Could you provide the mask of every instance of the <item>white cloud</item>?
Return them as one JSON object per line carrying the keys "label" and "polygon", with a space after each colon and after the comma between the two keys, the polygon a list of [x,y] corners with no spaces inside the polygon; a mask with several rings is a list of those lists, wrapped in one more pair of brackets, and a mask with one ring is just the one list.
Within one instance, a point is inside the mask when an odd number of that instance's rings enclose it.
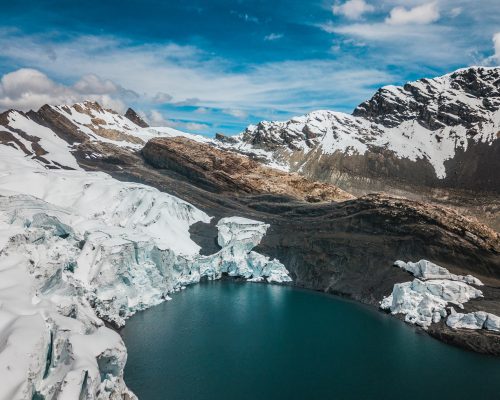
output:
{"label": "white cloud", "polygon": [[205,124],[198,123],[192,122],[186,122],[188,123],[184,123],[180,126],[183,126],[186,130],[191,131],[197,131],[208,130],[209,128],[209,126]]}
{"label": "white cloud", "polygon": [[[322,29],[335,35],[340,35],[348,39],[354,39],[366,45],[362,61],[358,58],[354,62],[376,65],[382,68],[386,66],[397,67],[403,74],[407,71],[412,71],[413,75],[428,76],[435,76],[442,72],[450,72],[458,67],[477,63],[477,41],[471,41],[470,35],[464,35],[462,30],[457,30],[450,26],[442,24],[434,24],[414,26],[410,25],[391,25],[381,22],[379,23],[356,23],[337,26],[333,24],[323,24]],[[342,42],[338,41],[334,42],[340,46],[339,52],[344,56]],[[404,78],[396,78],[392,83],[404,82]],[[485,47],[482,51],[488,51]]]}
{"label": "white cloud", "polygon": [[51,46],[57,56],[55,61],[46,56],[42,45],[47,39],[41,36],[12,36],[0,31],[0,58],[19,65],[36,65],[42,70],[63,81],[75,81],[90,73],[123,86],[142,95],[136,102],[142,103],[141,108],[146,109],[161,97],[163,101],[169,97],[157,93],[167,94],[172,97],[169,106],[194,105],[211,109],[234,109],[245,110],[254,115],[263,115],[271,110],[277,110],[298,114],[318,108],[336,108],[336,99],[341,106],[348,102],[356,103],[371,95],[375,86],[393,81],[390,75],[373,67],[352,66],[351,61],[321,60],[280,61],[257,65],[247,65],[244,71],[234,72],[228,61],[190,46],[166,45],[132,45],[112,37],[80,37],[66,41],[54,42]]}
{"label": "white cloud", "polygon": [[247,117],[248,115],[248,113],[246,111],[238,109],[224,109],[223,111],[224,113],[232,116],[239,119],[243,119]]}
{"label": "white cloud", "polygon": [[284,35],[282,34],[272,33],[264,37],[264,40],[267,41],[273,41],[281,39]]}
{"label": "white cloud", "polygon": [[374,7],[363,0],[349,0],[342,4],[338,3],[332,6],[332,10],[335,15],[342,15],[349,19],[357,19],[362,18],[363,14],[371,12],[375,10]]}
{"label": "white cloud", "polygon": [[429,24],[438,20],[440,15],[437,2],[432,2],[408,9],[404,7],[399,6],[392,9],[389,16],[385,21],[387,24],[394,25],[419,24]]}
{"label": "white cloud", "polygon": [[198,114],[205,114],[209,113],[209,109],[208,109],[205,107],[200,107],[194,110],[194,112]]}
{"label": "white cloud", "polygon": [[492,57],[491,57],[493,62],[500,63],[500,32],[498,32],[494,34],[492,39],[493,41],[494,49],[494,53]]}
{"label": "white cloud", "polygon": [[32,109],[36,109],[45,104],[70,104],[86,100],[92,100],[97,101],[105,107],[112,108],[118,111],[124,111],[126,107],[120,97],[137,96],[134,92],[126,90],[109,80],[104,80],[93,74],[83,76],[73,85],[64,85],[57,83],[41,72],[35,69],[23,68],[3,75],[0,81],[0,109],[7,109],[12,108],[26,111]]}
{"label": "white cloud", "polygon": [[163,126],[167,125],[168,122],[161,113],[160,111],[154,109],[149,112],[149,114],[146,114],[146,118],[150,124],[150,125],[155,126]]}

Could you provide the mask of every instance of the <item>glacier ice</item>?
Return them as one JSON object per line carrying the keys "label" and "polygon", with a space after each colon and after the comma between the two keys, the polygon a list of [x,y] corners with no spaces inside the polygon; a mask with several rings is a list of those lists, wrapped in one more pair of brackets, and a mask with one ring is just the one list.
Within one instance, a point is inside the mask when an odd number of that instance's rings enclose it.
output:
{"label": "glacier ice", "polygon": [[482,311],[478,311],[469,313],[458,313],[452,308],[451,314],[447,317],[446,323],[450,328],[455,329],[470,329],[477,330],[482,329],[500,332],[500,317],[493,314]]}
{"label": "glacier ice", "polygon": [[219,277],[221,273],[226,273],[230,276],[239,276],[254,281],[266,280],[269,282],[289,282],[291,280],[285,267],[276,259],[272,260],[252,250],[262,239],[270,225],[261,222],[239,217],[222,218],[217,224],[218,232],[218,243],[222,248],[219,252],[211,256],[205,257],[201,257],[199,262],[205,265],[213,265],[216,269],[214,277]]}
{"label": "glacier ice", "polygon": [[218,221],[220,251],[206,257],[199,254],[199,247],[190,237],[189,228],[195,221],[209,222],[211,217],[190,204],[148,186],[117,181],[105,174],[80,171],[47,170],[8,147],[0,146],[0,290],[0,368],[6,372],[6,383],[0,386],[0,400],[41,396],[45,398],[76,399],[135,398],[123,382],[123,370],[127,355],[125,347],[119,335],[104,325],[104,320],[120,327],[134,313],[169,299],[169,295],[203,278],[216,279],[224,274],[246,278],[250,281],[290,282],[287,269],[279,262],[253,251],[270,226],[264,223],[238,217],[224,218]]}
{"label": "glacier ice", "polygon": [[[59,231],[49,226],[39,227],[11,226],[12,216],[1,210],[0,215],[0,235],[2,246],[0,257],[0,334],[3,343],[0,353],[0,368],[2,372],[2,384],[0,388],[0,399],[32,399],[37,395],[46,398],[72,399],[85,398],[104,399],[128,395],[130,399],[136,398],[127,388],[123,380],[123,369],[127,356],[125,347],[119,335],[111,329],[105,327],[103,321],[98,318],[87,300],[79,291],[78,286],[72,284],[70,274],[65,269],[74,252],[65,239],[54,234]],[[107,365],[115,365],[112,369],[105,369],[99,364],[105,356]],[[38,206],[27,202],[26,207]],[[6,199],[2,198],[4,207]]]}
{"label": "glacier ice", "polygon": [[421,260],[417,262],[405,262],[398,259],[394,264],[394,265],[410,273],[417,278],[422,280],[437,279],[444,279],[456,281],[460,281],[478,286],[482,286],[483,284],[480,280],[470,275],[464,275],[466,276],[452,274],[445,268],[426,260]]}
{"label": "glacier ice", "polygon": [[482,297],[482,292],[468,283],[482,284],[476,277],[463,277],[451,274],[448,270],[425,260],[421,260],[417,263],[406,263],[398,260],[395,265],[411,273],[416,277],[413,281],[395,284],[391,295],[384,298],[380,303],[381,308],[395,314],[404,314],[406,322],[420,326],[427,329],[432,323],[436,323],[447,317],[447,307],[451,304],[463,309],[463,304],[472,299]]}

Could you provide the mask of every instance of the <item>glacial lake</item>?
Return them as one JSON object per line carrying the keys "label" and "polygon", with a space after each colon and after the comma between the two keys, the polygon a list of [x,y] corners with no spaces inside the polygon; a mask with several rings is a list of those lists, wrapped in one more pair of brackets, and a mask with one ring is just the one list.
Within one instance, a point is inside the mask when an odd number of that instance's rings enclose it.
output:
{"label": "glacial lake", "polygon": [[326,399],[406,399],[500,399],[500,359],[464,351],[442,343],[389,316],[363,305],[314,292],[272,285],[218,281],[194,285],[173,296],[173,300],[137,314],[128,321],[122,333],[129,355],[125,373],[126,384],[143,400],[236,400],[297,399],[303,400]]}

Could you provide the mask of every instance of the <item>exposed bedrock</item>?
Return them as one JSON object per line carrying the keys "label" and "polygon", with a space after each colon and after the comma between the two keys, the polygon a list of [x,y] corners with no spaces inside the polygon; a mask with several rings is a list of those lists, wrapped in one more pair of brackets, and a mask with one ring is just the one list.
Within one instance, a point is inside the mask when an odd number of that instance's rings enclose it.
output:
{"label": "exposed bedrock", "polygon": [[284,172],[266,167],[248,157],[218,149],[208,144],[196,142],[182,137],[175,138],[159,138],[150,140],[142,149],[142,153],[148,163],[154,167],[171,170],[181,174],[200,187],[208,191],[216,193],[227,192],[253,194],[274,194],[287,196],[311,202],[353,199],[353,196],[332,185],[309,180],[297,174]]}
{"label": "exposed bedrock", "polygon": [[341,152],[330,154],[324,154],[319,150],[310,152],[291,170],[298,169],[305,176],[339,185],[342,189],[360,192],[383,190],[387,190],[392,187],[412,191],[411,185],[426,187],[428,192],[431,188],[477,190],[496,193],[500,192],[500,176],[491,172],[500,169],[500,140],[496,140],[491,143],[474,143],[471,139],[466,149],[458,148],[454,158],[445,161],[446,177],[441,179],[437,178],[434,168],[427,160],[421,159],[413,161],[409,159],[399,157],[390,150],[374,148],[364,154],[356,154],[348,155]]}
{"label": "exposed bedrock", "polygon": [[330,183],[358,196],[372,192],[383,192],[400,195],[414,199],[452,207],[460,211],[477,218],[482,222],[499,231],[500,227],[500,202],[498,194],[500,190],[500,176],[490,172],[500,170],[500,139],[490,144],[484,143],[470,144],[465,151],[459,147],[454,158],[444,162],[447,173],[445,179],[438,179],[431,164],[425,160],[420,159],[415,161],[397,157],[389,150],[375,149],[363,155],[356,154],[348,155],[338,152],[331,154],[324,154],[320,151],[311,151],[297,164],[290,169],[297,170],[306,177]]}

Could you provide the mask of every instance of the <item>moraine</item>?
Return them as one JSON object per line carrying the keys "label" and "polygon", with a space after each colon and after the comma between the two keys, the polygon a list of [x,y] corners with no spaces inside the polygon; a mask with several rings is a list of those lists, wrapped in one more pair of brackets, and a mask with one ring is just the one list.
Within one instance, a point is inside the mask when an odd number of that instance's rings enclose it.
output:
{"label": "moraine", "polygon": [[443,344],[387,315],[350,301],[290,287],[220,281],[195,285],[177,294],[173,300],[133,316],[121,332],[128,350],[128,360],[124,377],[129,387],[143,400],[163,399],[368,399],[373,398],[398,399],[403,396],[407,399],[439,399],[496,398],[500,389],[500,360],[464,351]]}

